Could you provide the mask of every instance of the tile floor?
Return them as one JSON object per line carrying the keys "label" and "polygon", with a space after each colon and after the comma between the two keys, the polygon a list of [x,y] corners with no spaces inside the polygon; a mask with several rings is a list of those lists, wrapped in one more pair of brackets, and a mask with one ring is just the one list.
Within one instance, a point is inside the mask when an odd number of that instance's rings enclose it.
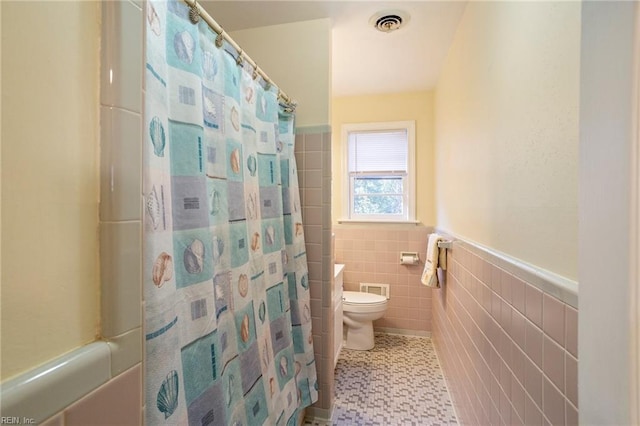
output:
{"label": "tile floor", "polygon": [[382,334],[376,334],[376,346],[370,351],[342,350],[335,372],[336,382],[336,394],[335,407],[332,420],[332,425],[457,425],[457,419],[432,342],[429,338]]}

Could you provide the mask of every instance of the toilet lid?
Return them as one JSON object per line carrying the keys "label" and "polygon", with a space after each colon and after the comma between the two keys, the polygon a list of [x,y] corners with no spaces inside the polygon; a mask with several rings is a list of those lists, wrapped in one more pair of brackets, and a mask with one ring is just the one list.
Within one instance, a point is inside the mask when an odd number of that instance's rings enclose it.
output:
{"label": "toilet lid", "polygon": [[387,301],[386,297],[380,295],[362,292],[348,291],[343,291],[343,302],[346,303],[363,305],[374,304],[379,304]]}

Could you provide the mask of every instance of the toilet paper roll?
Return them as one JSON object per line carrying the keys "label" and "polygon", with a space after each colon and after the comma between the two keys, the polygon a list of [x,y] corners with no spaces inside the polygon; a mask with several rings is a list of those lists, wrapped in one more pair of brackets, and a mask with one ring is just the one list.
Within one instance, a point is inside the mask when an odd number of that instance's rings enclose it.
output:
{"label": "toilet paper roll", "polygon": [[405,264],[414,265],[418,262],[414,256],[402,256],[401,259],[401,264]]}

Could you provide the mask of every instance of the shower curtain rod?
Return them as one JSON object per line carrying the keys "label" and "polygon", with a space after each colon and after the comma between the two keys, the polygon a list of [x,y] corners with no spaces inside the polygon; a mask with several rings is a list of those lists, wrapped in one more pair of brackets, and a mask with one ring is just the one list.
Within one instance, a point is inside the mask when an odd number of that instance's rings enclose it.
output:
{"label": "shower curtain rod", "polygon": [[197,0],[183,0],[190,8],[189,18],[194,24],[198,22],[199,17],[203,18],[204,20],[217,35],[225,40],[238,52],[238,56],[237,60],[239,64],[243,61],[247,61],[254,69],[256,73],[260,75],[268,84],[278,87],[278,98],[283,100],[293,111],[297,104],[283,91],[268,76],[249,56],[245,54],[241,48],[209,14],[209,13],[198,4],[197,5]]}

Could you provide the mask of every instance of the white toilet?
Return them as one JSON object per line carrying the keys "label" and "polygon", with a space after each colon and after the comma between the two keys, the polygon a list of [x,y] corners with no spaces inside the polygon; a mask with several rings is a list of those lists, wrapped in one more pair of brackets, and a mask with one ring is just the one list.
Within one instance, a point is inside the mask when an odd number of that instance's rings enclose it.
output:
{"label": "white toilet", "polygon": [[343,291],[343,319],[346,337],[344,345],[346,349],[369,350],[374,347],[374,337],[372,321],[382,318],[387,308],[388,299],[385,296],[363,292],[347,291]]}

